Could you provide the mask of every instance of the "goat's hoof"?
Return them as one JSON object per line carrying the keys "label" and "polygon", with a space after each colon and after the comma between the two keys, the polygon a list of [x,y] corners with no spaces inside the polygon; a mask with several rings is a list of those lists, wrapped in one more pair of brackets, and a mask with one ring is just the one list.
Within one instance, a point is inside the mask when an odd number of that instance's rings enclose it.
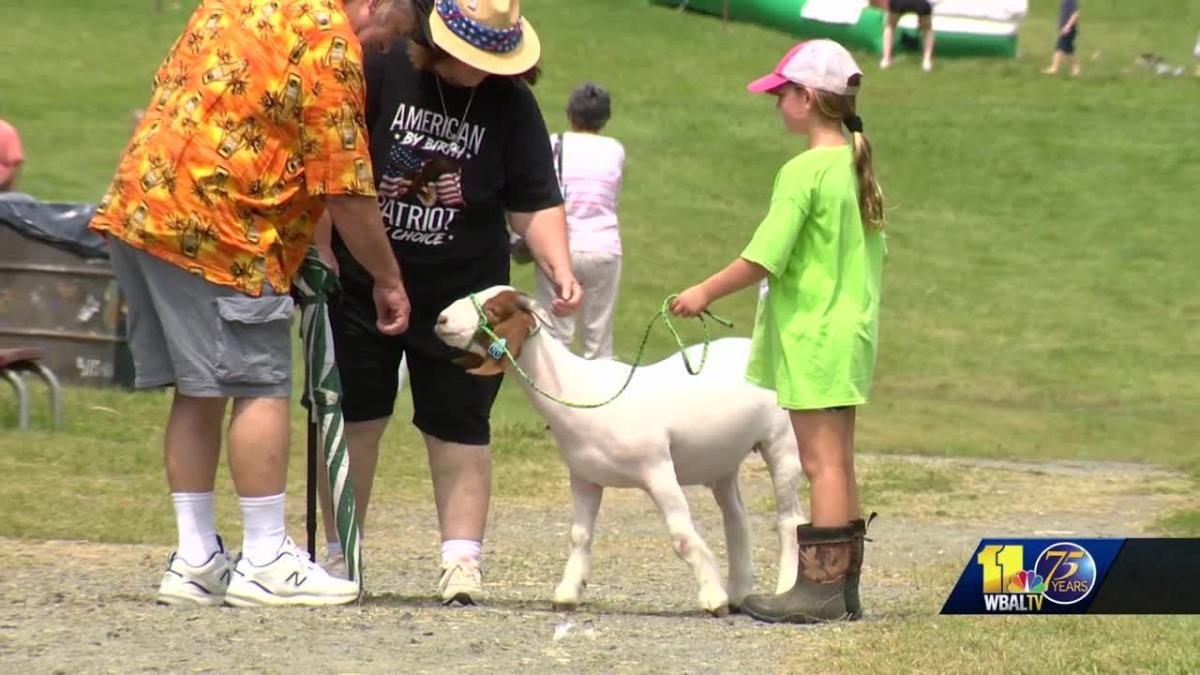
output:
{"label": "goat's hoof", "polygon": [[722,606],[706,611],[709,615],[715,618],[722,618],[728,616],[730,613],[731,609],[729,605],[722,605]]}
{"label": "goat's hoof", "polygon": [[698,599],[700,607],[710,615],[719,617],[726,616],[729,612],[730,598],[722,587],[718,585],[711,585],[705,587],[700,591]]}
{"label": "goat's hoof", "polygon": [[572,612],[578,607],[578,603],[563,602],[555,601],[552,605],[554,612]]}

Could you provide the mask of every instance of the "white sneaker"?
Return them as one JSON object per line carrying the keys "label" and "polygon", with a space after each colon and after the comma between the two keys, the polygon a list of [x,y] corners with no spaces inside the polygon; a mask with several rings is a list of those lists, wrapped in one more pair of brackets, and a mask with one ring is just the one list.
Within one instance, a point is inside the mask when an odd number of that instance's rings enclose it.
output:
{"label": "white sneaker", "polygon": [[479,561],[466,559],[453,562],[444,562],[442,566],[442,574],[438,583],[438,589],[443,603],[448,605],[455,602],[465,605],[473,605],[483,600],[483,594],[480,565]]}
{"label": "white sneaker", "polygon": [[927,73],[933,71],[933,62],[928,60],[924,60],[922,64],[922,70]]}
{"label": "white sneaker", "polygon": [[290,538],[286,538],[275,560],[263,566],[253,565],[244,555],[236,564],[225,598],[227,604],[239,607],[278,606],[315,606],[338,605],[354,602],[359,596],[358,583],[334,577],[309,559],[307,554],[296,547]]}
{"label": "white sneaker", "polygon": [[179,556],[177,550],[171,553],[158,592],[157,599],[159,603],[176,606],[217,606],[224,602],[227,589],[230,583],[233,564],[226,553],[222,540],[217,536],[219,550],[214,552],[202,566],[192,566]]}

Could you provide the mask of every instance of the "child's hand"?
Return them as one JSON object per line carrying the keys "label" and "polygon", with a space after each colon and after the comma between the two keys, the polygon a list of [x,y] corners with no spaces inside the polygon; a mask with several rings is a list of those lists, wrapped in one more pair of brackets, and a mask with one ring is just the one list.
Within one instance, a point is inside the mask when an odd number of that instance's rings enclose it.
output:
{"label": "child's hand", "polygon": [[696,285],[679,294],[671,303],[670,309],[673,314],[684,317],[695,317],[706,309],[710,301],[704,290],[700,285]]}

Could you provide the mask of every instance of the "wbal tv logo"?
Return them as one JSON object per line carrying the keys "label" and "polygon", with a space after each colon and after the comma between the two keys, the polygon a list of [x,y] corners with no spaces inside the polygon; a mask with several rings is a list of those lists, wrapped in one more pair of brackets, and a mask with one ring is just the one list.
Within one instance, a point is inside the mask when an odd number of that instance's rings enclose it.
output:
{"label": "wbal tv logo", "polygon": [[1200,615],[1200,584],[1194,583],[1195,571],[1200,569],[1200,538],[1111,538],[1059,539],[1013,538],[983,538],[965,557],[961,573],[947,597],[940,613],[945,615],[1042,616],[1073,614],[1176,614]]}
{"label": "wbal tv logo", "polygon": [[1079,602],[1091,592],[1096,583],[1096,564],[1090,553],[1080,545],[1068,542],[1059,542],[1046,547],[1027,569],[1024,545],[985,545],[976,557],[976,562],[982,569],[982,591],[985,610],[990,613],[1034,613],[1043,611],[1043,602],[1048,601],[1060,605],[1069,605]]}

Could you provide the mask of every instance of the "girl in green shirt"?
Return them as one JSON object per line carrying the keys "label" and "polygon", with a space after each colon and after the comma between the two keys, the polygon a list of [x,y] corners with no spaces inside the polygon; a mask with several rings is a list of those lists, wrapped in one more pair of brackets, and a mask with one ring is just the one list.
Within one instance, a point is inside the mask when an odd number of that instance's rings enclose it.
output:
{"label": "girl in green shirt", "polygon": [[804,470],[811,483],[810,523],[797,528],[801,552],[796,586],[782,595],[749,595],[743,609],[758,619],[777,622],[806,622],[861,617],[858,588],[866,523],[860,516],[853,462],[853,437],[856,407],[867,402],[875,360],[884,241],[882,195],[871,166],[871,149],[855,107],[862,74],[851,55],[835,41],[817,40],[800,43],[787,54],[772,73],[748,85],[751,92],[773,94],[787,131],[808,137],[809,149],[785,164],[776,177],[770,209],[741,256],[723,270],[680,294],[671,307],[680,316],[695,316],[715,300],[765,280],[769,287],[758,308],[747,375],[748,381],[776,391],[781,406],[789,411]]}

